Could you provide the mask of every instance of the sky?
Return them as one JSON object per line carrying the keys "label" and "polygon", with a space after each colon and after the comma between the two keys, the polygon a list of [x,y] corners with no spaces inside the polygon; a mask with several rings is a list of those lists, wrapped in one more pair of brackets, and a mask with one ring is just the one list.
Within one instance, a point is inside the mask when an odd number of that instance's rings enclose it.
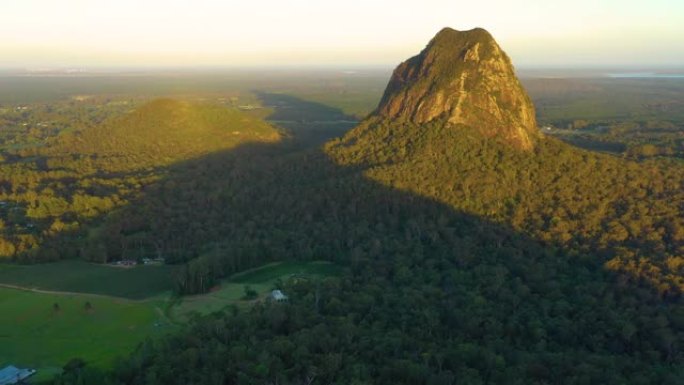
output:
{"label": "sky", "polygon": [[392,66],[420,51],[435,33],[447,26],[460,30],[482,27],[490,31],[518,67],[563,67],[648,66],[653,67],[684,66],[684,0],[408,0],[241,0],[0,0],[0,68],[60,67],[177,67],[316,66]]}

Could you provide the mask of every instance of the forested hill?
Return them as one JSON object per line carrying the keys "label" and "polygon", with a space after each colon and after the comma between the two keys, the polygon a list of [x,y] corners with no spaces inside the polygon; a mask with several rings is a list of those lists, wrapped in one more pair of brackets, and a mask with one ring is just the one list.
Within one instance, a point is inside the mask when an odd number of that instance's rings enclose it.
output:
{"label": "forested hill", "polygon": [[[290,298],[288,304],[263,302],[247,310],[236,309],[197,320],[193,327],[169,339],[147,342],[109,373],[67,368],[57,384],[326,384],[680,384],[684,374],[684,309],[681,296],[684,234],[682,219],[682,165],[670,162],[637,163],[577,150],[551,139],[540,139],[530,132],[529,143],[507,124],[513,117],[522,123],[527,113],[507,110],[506,95],[487,87],[467,89],[469,105],[452,104],[433,109],[413,97],[431,100],[438,89],[423,88],[422,79],[401,75],[396,88],[401,105],[416,107],[413,114],[392,109],[375,114],[341,139],[330,142],[322,149],[291,150],[280,145],[246,145],[179,165],[185,171],[171,174],[101,227],[107,256],[131,255],[129,244],[138,244],[140,252],[153,252],[155,243],[175,261],[191,260],[176,281],[180,293],[206,292],[221,277],[267,261],[287,259],[332,260],[347,270],[342,276],[316,280],[292,278],[278,285]],[[492,103],[504,110],[489,115],[486,129],[462,120],[448,121],[462,110],[475,111]],[[440,114],[422,120],[438,109]]]}
{"label": "forested hill", "polygon": [[640,163],[580,150],[553,139],[547,139],[532,153],[515,152],[498,142],[485,139],[466,129],[455,131],[436,126],[420,127],[382,122],[350,134],[340,141],[328,144],[328,153],[338,164],[346,166],[363,165],[367,177],[384,185],[435,199],[456,209],[508,225],[558,248],[569,249],[577,258],[604,261],[608,268],[626,273],[626,277],[637,282],[648,281],[665,296],[678,298],[684,285],[684,212],[684,170],[679,162],[657,161]]}
{"label": "forested hill", "polygon": [[62,135],[39,153],[53,158],[66,155],[76,155],[95,159],[104,158],[104,162],[98,162],[98,169],[113,171],[119,168],[164,166],[204,154],[231,147],[237,144],[253,141],[273,141],[280,137],[279,133],[270,125],[264,121],[245,114],[237,109],[208,104],[201,104],[172,99],[157,99],[145,104],[123,116],[114,118],[94,128]]}
{"label": "forested hill", "polygon": [[268,123],[235,108],[170,99],[158,99],[147,103],[125,114],[112,117],[95,126],[64,132],[48,141],[45,145],[8,152],[6,161],[0,164],[0,258],[38,262],[67,258],[83,257],[84,253],[79,240],[92,229],[87,224],[103,218],[115,208],[127,205],[148,186],[169,172],[170,165],[247,143],[271,143],[281,139],[281,132]]}
{"label": "forested hill", "polygon": [[[488,33],[479,29],[463,32],[446,29],[438,34],[421,54],[403,63],[398,67],[376,112],[342,138],[327,144],[327,154],[343,167],[363,167],[367,177],[384,185],[436,200],[458,210],[510,226],[551,246],[568,250],[579,259],[591,259],[605,263],[606,268],[623,273],[624,279],[647,282],[668,298],[680,298],[684,285],[684,168],[681,163],[664,160],[640,163],[581,150],[551,138],[541,138],[531,113],[535,110],[515,75],[508,59]],[[463,95],[454,101],[443,95]]]}

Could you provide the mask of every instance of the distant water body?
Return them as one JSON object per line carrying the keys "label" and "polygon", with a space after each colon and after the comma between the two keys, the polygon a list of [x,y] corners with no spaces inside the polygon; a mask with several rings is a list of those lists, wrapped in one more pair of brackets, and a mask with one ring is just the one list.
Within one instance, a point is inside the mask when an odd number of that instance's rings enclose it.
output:
{"label": "distant water body", "polygon": [[684,73],[666,73],[644,72],[633,72],[629,73],[611,73],[607,74],[608,77],[613,78],[650,78],[648,79],[657,78],[668,79],[679,78],[684,79]]}

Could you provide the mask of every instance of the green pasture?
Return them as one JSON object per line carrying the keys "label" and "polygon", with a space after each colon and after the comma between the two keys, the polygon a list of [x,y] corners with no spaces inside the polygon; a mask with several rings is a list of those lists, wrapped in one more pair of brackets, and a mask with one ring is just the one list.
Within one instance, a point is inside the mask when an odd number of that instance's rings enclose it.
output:
{"label": "green pasture", "polygon": [[159,266],[139,266],[131,268],[125,268],[96,264],[73,260],[68,260],[47,264],[25,265],[0,264],[0,285],[13,285],[25,288],[53,291],[95,294],[134,299],[143,299],[169,292],[172,288],[172,274],[175,267],[163,265]]}
{"label": "green pasture", "polygon": [[[276,287],[279,280],[285,280],[291,277],[306,277],[310,278],[319,277],[334,276],[340,273],[340,267],[328,262],[316,261],[314,262],[282,262],[272,263],[236,274],[224,280],[210,293],[199,295],[183,297],[171,308],[169,314],[175,322],[185,322],[196,315],[204,315],[224,310],[232,306],[244,307],[249,305],[253,302],[264,298]],[[243,300],[246,285],[258,293],[257,299],[251,301]]]}
{"label": "green pasture", "polygon": [[77,357],[84,359],[91,365],[102,367],[110,366],[117,356],[129,353],[147,337],[170,332],[175,327],[165,318],[163,310],[164,302],[160,300],[154,301],[136,302],[127,300],[84,295],[48,294],[12,289],[0,288],[0,366],[11,364],[22,367],[34,368],[38,370],[35,380],[48,379],[60,372],[63,365],[71,359]]}
{"label": "green pasture", "polygon": [[[171,332],[197,315],[204,315],[234,306],[246,307],[268,295],[277,286],[277,282],[292,277],[322,277],[338,275],[341,268],[329,262],[285,262],[273,263],[239,273],[225,280],[210,293],[173,299],[170,291],[172,266],[141,266],[129,269],[98,265],[77,261],[63,261],[58,263],[34,265],[0,265],[0,283],[21,286],[22,289],[0,288],[0,366],[13,365],[37,369],[39,373],[32,379],[36,382],[48,380],[61,371],[62,366],[72,358],[82,358],[91,365],[106,368],[118,357],[129,353],[144,339]],[[255,300],[243,300],[246,284],[259,294]],[[37,292],[33,289],[56,291],[52,293]],[[132,300],[132,298],[148,298],[144,300]]]}

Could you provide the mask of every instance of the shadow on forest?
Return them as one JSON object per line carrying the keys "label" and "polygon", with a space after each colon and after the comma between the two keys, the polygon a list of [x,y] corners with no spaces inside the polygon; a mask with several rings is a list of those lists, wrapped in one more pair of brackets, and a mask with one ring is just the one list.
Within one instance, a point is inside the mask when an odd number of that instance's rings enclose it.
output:
{"label": "shadow on forest", "polygon": [[358,123],[358,118],[346,114],[339,109],[314,102],[306,101],[291,95],[256,91],[256,95],[266,107],[272,108],[274,112],[267,117],[267,121],[284,128],[293,134],[292,139],[296,142],[300,142],[310,145],[322,143],[331,138],[342,135]]}
{"label": "shadow on forest", "polygon": [[[548,247],[541,242],[503,225],[461,212],[434,200],[390,188],[368,179],[359,167],[344,167],[334,163],[318,145],[323,138],[339,135],[340,126],[327,131],[320,126],[315,130],[288,122],[292,137],[275,144],[249,144],[173,165],[166,179],[145,187],[143,196],[104,220],[99,242],[110,259],[163,255],[171,262],[178,263],[197,258],[197,274],[229,274],[276,260],[330,260],[349,267],[357,285],[379,285],[385,289],[431,285],[446,293],[443,302],[429,305],[447,308],[477,304],[481,324],[459,326],[480,330],[483,338],[492,333],[513,345],[548,344],[555,347],[574,346],[589,350],[628,354],[653,333],[637,323],[637,334],[621,337],[621,324],[639,316],[654,317],[664,311],[657,296],[647,288],[617,284],[611,273],[603,269],[601,260],[571,257],[561,249]],[[266,104],[289,108],[277,108],[269,121],[315,122],[326,116],[348,118],[340,111],[280,94],[259,94]],[[540,331],[510,332],[503,326],[509,318],[529,323],[542,322]],[[427,307],[424,299],[407,296],[400,306]],[[440,322],[466,322],[441,317]]]}

